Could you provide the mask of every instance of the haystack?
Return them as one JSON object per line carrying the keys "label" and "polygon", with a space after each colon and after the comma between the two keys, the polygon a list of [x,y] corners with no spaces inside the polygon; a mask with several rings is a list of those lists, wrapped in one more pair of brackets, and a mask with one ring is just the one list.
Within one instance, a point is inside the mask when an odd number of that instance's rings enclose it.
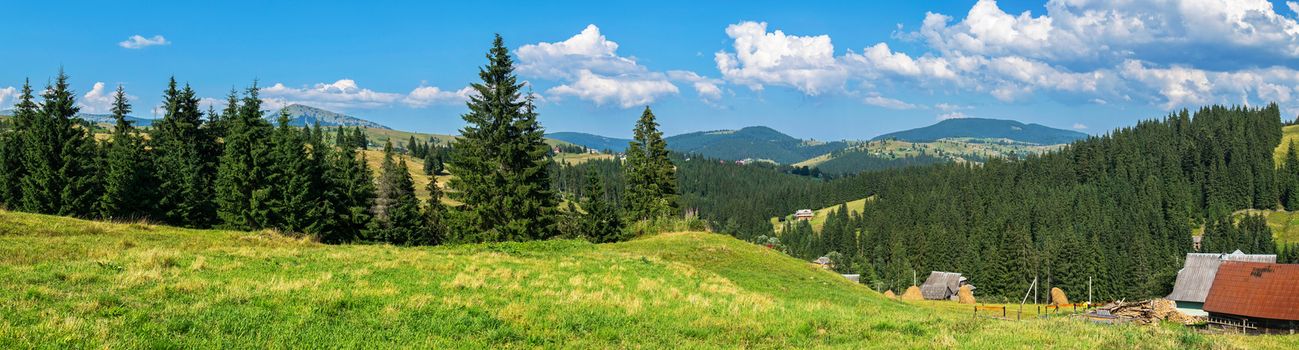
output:
{"label": "haystack", "polygon": [[903,294],[900,299],[904,300],[913,301],[924,300],[924,299],[919,287],[914,285],[909,287]]}
{"label": "haystack", "polygon": [[959,288],[957,295],[958,297],[958,302],[962,304],[975,304],[976,300],[973,294],[972,290],[972,286],[968,285],[964,285]]}
{"label": "haystack", "polygon": [[1053,287],[1050,291],[1051,301],[1053,305],[1065,305],[1070,304],[1066,294],[1061,289],[1057,287]]}
{"label": "haystack", "polygon": [[883,295],[888,298],[892,299],[896,299],[897,297],[895,293],[891,290],[887,290]]}

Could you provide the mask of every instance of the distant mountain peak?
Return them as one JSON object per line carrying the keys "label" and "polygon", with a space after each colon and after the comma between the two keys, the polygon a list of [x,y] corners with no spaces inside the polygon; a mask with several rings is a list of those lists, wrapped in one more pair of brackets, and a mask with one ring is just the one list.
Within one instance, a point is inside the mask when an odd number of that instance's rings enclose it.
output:
{"label": "distant mountain peak", "polygon": [[381,124],[349,115],[331,111],[316,107],[299,104],[291,104],[278,110],[271,111],[264,116],[271,121],[275,121],[281,112],[287,112],[290,118],[289,125],[299,127],[318,123],[322,126],[359,126],[371,128],[392,130],[391,128]]}
{"label": "distant mountain peak", "polygon": [[874,138],[873,140],[885,140],[892,139],[916,142],[933,142],[941,139],[956,138],[980,138],[1005,139],[1043,145],[1048,145],[1068,143],[1089,137],[1086,133],[1049,127],[1038,124],[1027,124],[1013,120],[978,118],[957,118],[944,120],[929,126],[885,134]]}

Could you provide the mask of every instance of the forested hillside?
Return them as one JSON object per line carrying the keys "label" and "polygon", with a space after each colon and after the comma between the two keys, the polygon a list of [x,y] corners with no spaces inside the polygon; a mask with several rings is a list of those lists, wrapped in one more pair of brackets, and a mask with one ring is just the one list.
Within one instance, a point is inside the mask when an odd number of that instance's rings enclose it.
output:
{"label": "forested hillside", "polygon": [[[1191,249],[1191,228],[1226,217],[1239,208],[1276,208],[1279,196],[1271,152],[1280,139],[1280,117],[1277,105],[1261,108],[1206,107],[1193,115],[1184,112],[1076,143],[1061,151],[1014,162],[993,159],[981,166],[952,164],[869,173],[847,180],[864,185],[878,200],[865,207],[862,215],[831,218],[817,243],[823,250],[839,252],[856,263],[852,267],[895,289],[911,283],[912,271],[956,271],[965,273],[984,295],[1008,297],[1024,293],[1032,279],[1081,293],[1091,277],[1099,300],[1159,296],[1167,292],[1184,255]],[[1214,236],[1206,234],[1206,249],[1267,254],[1275,249],[1265,225],[1260,229],[1255,216],[1229,228],[1217,223]]]}
{"label": "forested hillside", "polygon": [[767,127],[757,126],[733,130],[726,130],[690,133],[667,137],[668,147],[675,152],[687,154],[695,154],[710,158],[716,158],[728,160],[740,160],[744,159],[767,160],[782,164],[790,164],[846,147],[845,142],[818,142],[801,140]]}

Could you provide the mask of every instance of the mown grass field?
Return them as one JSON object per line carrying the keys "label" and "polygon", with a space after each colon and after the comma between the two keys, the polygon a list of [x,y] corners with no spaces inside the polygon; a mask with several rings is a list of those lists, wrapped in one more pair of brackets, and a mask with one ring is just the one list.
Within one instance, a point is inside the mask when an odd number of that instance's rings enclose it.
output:
{"label": "mown grass field", "polygon": [[[826,221],[830,214],[834,213],[839,209],[840,205],[836,205],[814,210],[814,214],[813,218],[809,220],[809,224],[812,226],[813,230],[818,232],[823,228]],[[846,202],[848,211],[854,213],[861,213],[867,203],[874,200],[874,196],[869,197]],[[783,223],[776,218],[770,218],[774,229],[778,232],[783,228]],[[785,221],[794,220],[792,213],[784,217]]]}
{"label": "mown grass field", "polygon": [[1064,318],[1016,322],[970,318],[970,313],[886,299],[866,288],[804,262],[724,236],[704,233],[663,234],[622,243],[599,245],[570,240],[436,247],[397,247],[382,245],[324,245],[270,233],[180,229],[144,224],[114,224],[0,211],[0,319],[0,348],[475,348],[983,348],[1164,349],[1187,348],[1299,348],[1299,337],[1203,335],[1178,326],[1102,326]]}
{"label": "mown grass field", "polygon": [[1299,125],[1283,126],[1282,129],[1282,140],[1278,145],[1274,152],[1274,162],[1277,167],[1283,166],[1285,154],[1289,149],[1291,141],[1299,143]]}
{"label": "mown grass field", "polygon": [[[1261,214],[1266,216],[1268,226],[1272,229],[1274,241],[1280,244],[1286,244],[1299,243],[1299,211],[1258,210],[1254,209],[1248,209],[1236,212],[1235,215],[1238,220],[1246,214]],[[1203,226],[1196,231],[1201,235],[1203,232]]]}
{"label": "mown grass field", "polygon": [[578,165],[593,160],[610,160],[614,159],[614,156],[610,154],[597,153],[593,154],[589,153],[582,153],[578,154],[568,153],[560,153],[554,157],[554,160],[562,164],[573,165]]}

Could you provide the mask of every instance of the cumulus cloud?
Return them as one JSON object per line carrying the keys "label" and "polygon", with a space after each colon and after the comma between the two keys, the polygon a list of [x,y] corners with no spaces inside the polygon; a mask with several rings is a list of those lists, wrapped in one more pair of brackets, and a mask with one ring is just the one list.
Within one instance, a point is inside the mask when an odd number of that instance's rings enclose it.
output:
{"label": "cumulus cloud", "polygon": [[133,35],[126,40],[118,43],[120,47],[128,49],[138,49],[151,46],[166,45],[172,44],[166,38],[161,35],[155,35],[152,37],[147,38],[140,35]]}
{"label": "cumulus cloud", "polygon": [[5,109],[17,103],[19,92],[15,87],[10,86],[8,87],[0,88],[0,109]]}
{"label": "cumulus cloud", "polygon": [[670,78],[669,74],[651,71],[637,62],[635,58],[620,56],[617,52],[619,45],[605,37],[594,24],[587,26],[579,33],[561,42],[544,42],[522,46],[515,51],[520,63],[519,73],[526,76],[559,80],[561,84],[547,90],[547,94],[556,97],[573,97],[600,105],[612,105],[627,108],[649,104],[664,96],[677,94],[680,90],[670,81],[674,79],[684,81],[692,84],[701,97],[708,99],[721,96],[717,82],[694,74],[674,73],[678,78]]}
{"label": "cumulus cloud", "polygon": [[[93,84],[92,89],[83,95],[77,102],[81,112],[85,113],[100,114],[110,113],[114,100],[115,88],[109,89],[104,82],[97,82]],[[137,98],[127,93],[127,100],[133,100]]]}
{"label": "cumulus cloud", "polygon": [[548,93],[557,96],[571,96],[594,102],[597,105],[615,105],[624,108],[648,105],[660,96],[678,93],[678,88],[666,80],[661,74],[645,79],[628,76],[602,76],[586,70],[578,71],[578,76],[573,82],[548,89]]}
{"label": "cumulus cloud", "polygon": [[418,87],[406,94],[377,91],[359,86],[356,81],[349,79],[341,79],[331,83],[318,83],[311,86],[297,87],[289,87],[280,82],[262,89],[263,100],[273,109],[296,103],[329,109],[369,109],[387,107],[400,103],[415,108],[422,108],[437,104],[453,104],[465,101],[473,89],[466,87],[456,91],[446,91],[436,87],[424,86]]}
{"label": "cumulus cloud", "polygon": [[469,96],[476,93],[473,88],[468,86],[456,91],[449,91],[443,90],[437,87],[427,86],[421,86],[410,92],[402,101],[405,104],[412,107],[421,108],[436,104],[452,104],[461,103],[468,100]]}
{"label": "cumulus cloud", "polygon": [[1074,123],[1072,126],[1073,129],[1078,130],[1084,130],[1088,128],[1088,126],[1084,124],[1080,123]]}
{"label": "cumulus cloud", "polygon": [[715,53],[714,60],[723,77],[729,81],[746,86],[753,90],[762,90],[765,85],[780,85],[793,87],[809,95],[815,95],[841,89],[847,77],[847,72],[834,55],[834,48],[828,35],[807,36],[789,35],[780,30],[767,32],[767,22],[743,22],[726,27],[726,33],[733,41],[734,52],[719,51]]}
{"label": "cumulus cloud", "polygon": [[919,108],[920,106],[902,101],[897,99],[881,96],[877,94],[872,94],[863,99],[863,102],[869,105],[898,110],[906,110]]}
{"label": "cumulus cloud", "polygon": [[[733,41],[731,51],[716,52],[714,59],[724,80],[759,90],[767,86],[784,86],[812,95],[850,90],[847,86],[877,87],[899,85],[938,93],[955,94],[978,93],[1006,102],[1050,98],[1070,104],[1144,103],[1170,109],[1211,103],[1258,104],[1275,101],[1290,110],[1299,109],[1299,22],[1299,2],[1286,2],[1291,13],[1282,14],[1267,0],[1230,0],[1196,1],[1048,0],[1043,13],[1007,13],[994,0],[979,0],[960,18],[938,13],[925,13],[920,29],[908,33],[899,26],[892,38],[913,43],[905,53],[884,41],[836,55],[830,36],[816,33],[794,35],[771,29],[765,22],[742,22],[727,26],[726,33]],[[863,101],[870,105],[900,107],[908,105],[871,93]],[[962,116],[956,109],[944,109],[937,105],[943,119]]]}

